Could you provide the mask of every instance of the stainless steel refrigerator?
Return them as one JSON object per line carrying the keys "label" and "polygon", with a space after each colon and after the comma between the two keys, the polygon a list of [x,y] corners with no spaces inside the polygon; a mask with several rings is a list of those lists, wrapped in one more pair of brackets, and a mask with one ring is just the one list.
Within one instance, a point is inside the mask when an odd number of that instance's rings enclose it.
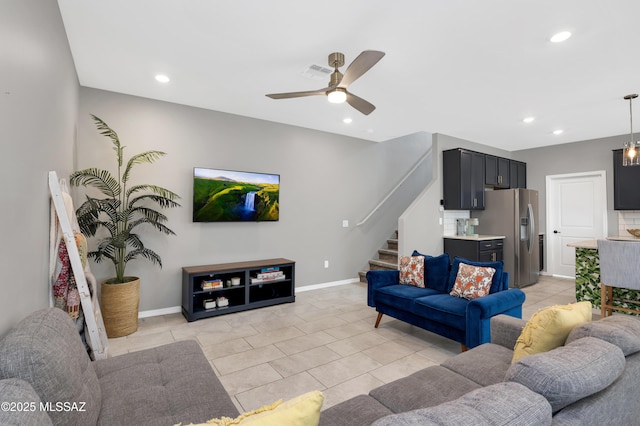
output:
{"label": "stainless steel refrigerator", "polygon": [[479,224],[475,228],[477,233],[481,234],[500,235],[506,236],[503,249],[504,270],[510,273],[509,286],[513,288],[520,288],[536,283],[539,277],[539,270],[538,215],[538,191],[528,189],[506,189],[485,192],[485,210],[472,212],[472,217],[479,218]]}

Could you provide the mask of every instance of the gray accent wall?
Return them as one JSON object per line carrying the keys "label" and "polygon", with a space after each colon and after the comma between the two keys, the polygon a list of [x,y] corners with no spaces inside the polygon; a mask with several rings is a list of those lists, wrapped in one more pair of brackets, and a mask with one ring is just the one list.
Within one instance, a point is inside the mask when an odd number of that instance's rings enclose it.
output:
{"label": "gray accent wall", "polygon": [[3,245],[0,266],[2,273],[0,305],[0,336],[11,327],[30,312],[49,305],[49,214],[48,171],[55,170],[62,176],[68,175],[73,168],[75,129],[77,114],[79,84],[57,3],[53,0],[12,0],[0,2],[0,138],[2,142],[2,153],[0,157],[0,178],[3,184],[3,193],[0,214],[0,233]]}
{"label": "gray accent wall", "polygon": [[545,233],[546,223],[546,176],[602,170],[606,171],[608,231],[610,235],[617,235],[618,225],[618,214],[613,208],[613,165],[612,150],[622,148],[625,141],[629,140],[629,134],[577,142],[512,152],[513,158],[527,163],[527,187],[539,190],[540,231]]}
{"label": "gray accent wall", "polygon": [[[389,192],[430,148],[431,134],[420,133],[380,143],[180,105],[83,87],[80,91],[80,109],[78,121],[78,168],[98,167],[116,171],[111,142],[97,132],[89,114],[98,115],[117,132],[125,148],[125,157],[150,149],[164,150],[168,155],[152,165],[140,165],[132,179],[134,183],[156,184],[169,188],[182,196],[182,208],[167,211],[170,226],[178,235],[170,237],[154,232],[144,233],[145,243],[160,254],[163,261],[162,270],[145,261],[133,261],[126,273],[142,277],[140,311],[177,307],[181,302],[181,267],[283,257],[296,261],[296,287],[354,279],[396,229],[398,217],[427,184],[431,171],[427,164],[418,168],[391,198],[363,226],[356,226]],[[193,167],[201,167],[281,174],[280,221],[255,223],[192,223]],[[98,280],[114,276],[110,264],[91,265]],[[73,189],[77,207],[82,191]],[[349,228],[343,228],[342,220],[349,220]],[[324,260],[329,260],[329,268],[324,268]]]}

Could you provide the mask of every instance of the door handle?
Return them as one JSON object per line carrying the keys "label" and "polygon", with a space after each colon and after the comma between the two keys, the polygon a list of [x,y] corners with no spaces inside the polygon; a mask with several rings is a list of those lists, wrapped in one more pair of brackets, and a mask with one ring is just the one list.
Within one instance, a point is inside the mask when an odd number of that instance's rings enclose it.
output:
{"label": "door handle", "polygon": [[534,245],[534,236],[536,227],[535,222],[532,205],[528,203],[527,207],[528,229],[529,233],[527,243],[527,249],[529,253],[532,253]]}
{"label": "door handle", "polygon": [[557,234],[562,233],[560,231],[556,230],[553,231],[554,234]]}

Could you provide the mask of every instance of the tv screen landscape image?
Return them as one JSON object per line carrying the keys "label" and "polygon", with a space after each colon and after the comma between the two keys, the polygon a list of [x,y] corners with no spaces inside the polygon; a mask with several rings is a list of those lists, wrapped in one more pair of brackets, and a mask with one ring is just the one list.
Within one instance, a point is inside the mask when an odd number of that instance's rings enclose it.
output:
{"label": "tv screen landscape image", "polygon": [[227,170],[203,168],[195,167],[194,174],[193,222],[279,221],[279,192],[280,176],[276,174],[269,174]]}

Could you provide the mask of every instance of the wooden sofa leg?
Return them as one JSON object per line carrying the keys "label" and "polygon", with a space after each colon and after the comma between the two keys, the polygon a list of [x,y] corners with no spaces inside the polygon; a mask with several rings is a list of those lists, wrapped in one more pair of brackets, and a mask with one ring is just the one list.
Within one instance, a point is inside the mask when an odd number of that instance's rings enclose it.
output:
{"label": "wooden sofa leg", "polygon": [[461,344],[461,352],[465,352],[469,349],[465,346],[467,345]]}
{"label": "wooden sofa leg", "polygon": [[377,317],[374,328],[378,328],[380,322],[383,315],[384,314],[379,312],[377,316]]}

